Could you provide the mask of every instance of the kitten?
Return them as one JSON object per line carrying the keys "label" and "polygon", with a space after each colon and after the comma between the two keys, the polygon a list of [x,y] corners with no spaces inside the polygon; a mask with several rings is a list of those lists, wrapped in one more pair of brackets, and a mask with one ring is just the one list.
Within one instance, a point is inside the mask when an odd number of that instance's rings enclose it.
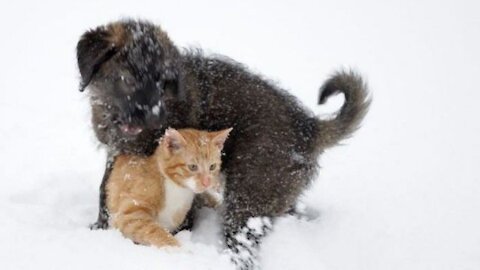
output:
{"label": "kitten", "polygon": [[191,129],[183,129],[177,130],[169,128],[161,139],[153,155],[147,157],[132,155],[121,155],[116,158],[114,167],[107,185],[107,206],[111,214],[110,223],[126,237],[132,239],[135,243],[160,247],[169,246],[178,246],[179,244],[171,233],[181,225],[191,207],[195,195],[210,192],[205,201],[210,202],[212,207],[219,203],[218,196],[215,191],[221,188],[220,177],[221,151],[231,129],[227,129],[215,132],[209,132]]}

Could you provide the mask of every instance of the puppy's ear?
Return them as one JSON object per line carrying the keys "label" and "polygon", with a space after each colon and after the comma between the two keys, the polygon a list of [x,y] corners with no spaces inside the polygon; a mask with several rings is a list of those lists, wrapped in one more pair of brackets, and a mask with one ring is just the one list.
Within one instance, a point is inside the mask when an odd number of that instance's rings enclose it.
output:
{"label": "puppy's ear", "polygon": [[81,76],[80,91],[83,91],[88,85],[101,66],[115,55],[123,45],[121,41],[124,40],[123,35],[123,28],[119,25],[112,25],[108,26],[104,26],[85,32],[80,39],[77,45],[77,61]]}

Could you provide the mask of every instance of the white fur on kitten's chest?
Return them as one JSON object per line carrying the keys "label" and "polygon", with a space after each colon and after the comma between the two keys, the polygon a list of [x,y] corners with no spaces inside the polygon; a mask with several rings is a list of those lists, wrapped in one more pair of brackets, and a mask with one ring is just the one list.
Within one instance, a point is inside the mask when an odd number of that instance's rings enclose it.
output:
{"label": "white fur on kitten's chest", "polygon": [[160,211],[158,217],[158,221],[161,226],[170,231],[175,230],[183,221],[187,213],[190,209],[195,195],[194,192],[187,188],[182,187],[173,182],[171,179],[166,179],[164,182],[165,192],[165,196],[164,207]]}

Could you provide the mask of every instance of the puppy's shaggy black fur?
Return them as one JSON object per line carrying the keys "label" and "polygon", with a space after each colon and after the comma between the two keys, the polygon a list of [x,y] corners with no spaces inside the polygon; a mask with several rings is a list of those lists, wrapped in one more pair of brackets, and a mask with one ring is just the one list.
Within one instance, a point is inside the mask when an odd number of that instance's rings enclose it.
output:
{"label": "puppy's shaggy black fur", "polygon": [[[360,122],[367,111],[369,102],[365,85],[359,76],[350,72],[337,72],[322,87],[318,103],[324,103],[333,93],[342,92],[345,96],[345,102],[336,118],[329,120],[320,120],[302,106],[296,98],[246,69],[242,65],[222,57],[206,57],[199,51],[179,51],[160,28],[147,22],[126,20],[103,26],[87,32],[81,38],[77,47],[78,62],[82,78],[81,90],[88,86],[91,100],[94,129],[98,138],[109,150],[110,158],[104,178],[104,182],[108,180],[109,171],[116,154],[124,152],[149,155],[155,146],[155,141],[167,127],[182,128],[187,127],[209,130],[217,130],[234,127],[224,149],[223,171],[226,176],[225,210],[223,214],[225,241],[240,269],[254,269],[257,265],[255,251],[262,236],[271,225],[270,219],[281,215],[292,209],[301,193],[307,187],[317,170],[317,158],[324,149],[351,135],[358,127]],[[101,190],[101,211],[96,226],[104,228],[108,225],[108,215],[104,207],[104,191]]]}

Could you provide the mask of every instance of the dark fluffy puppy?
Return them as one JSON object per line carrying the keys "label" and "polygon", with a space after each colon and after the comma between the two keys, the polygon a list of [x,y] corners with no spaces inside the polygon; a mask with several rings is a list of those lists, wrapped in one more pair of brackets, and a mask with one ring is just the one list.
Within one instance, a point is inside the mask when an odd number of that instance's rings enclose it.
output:
{"label": "dark fluffy puppy", "polygon": [[[367,110],[369,103],[365,86],[360,77],[350,72],[337,72],[322,87],[318,103],[324,103],[333,93],[342,92],[345,96],[345,102],[336,118],[329,120],[320,120],[302,106],[297,99],[233,61],[217,57],[207,57],[198,51],[179,52],[163,31],[158,27],[147,22],[126,20],[103,26],[87,32],[81,38],[77,47],[78,62],[82,78],[81,89],[89,87],[93,116],[93,125],[98,139],[108,147],[111,158],[121,151],[149,155],[155,144],[155,140],[166,127],[217,130],[234,127],[224,150],[223,172],[226,176],[225,210],[223,214],[225,240],[239,268],[250,269],[257,267],[255,251],[263,234],[271,225],[271,218],[284,214],[292,208],[317,171],[317,158],[322,151],[352,134],[358,127]],[[103,228],[107,226],[108,214],[105,210],[103,186],[108,179],[112,158],[108,162],[101,189],[100,214],[96,226]]]}

